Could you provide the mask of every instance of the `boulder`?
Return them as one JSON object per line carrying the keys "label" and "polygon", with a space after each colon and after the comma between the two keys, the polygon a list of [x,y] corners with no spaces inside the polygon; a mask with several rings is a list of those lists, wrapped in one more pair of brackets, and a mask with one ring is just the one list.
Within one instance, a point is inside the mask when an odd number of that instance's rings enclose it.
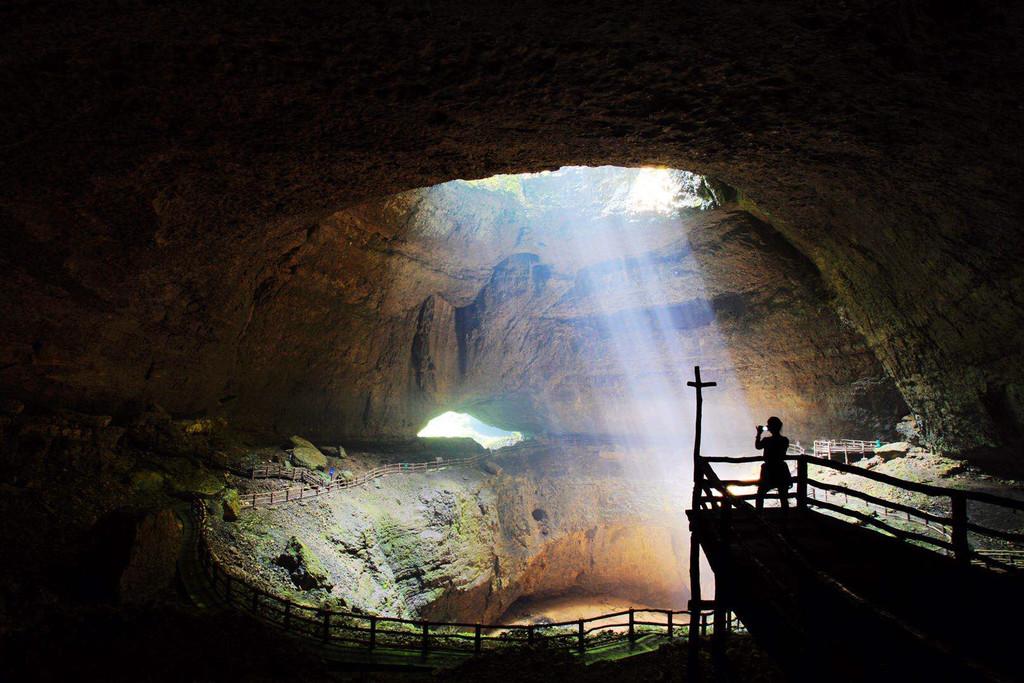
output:
{"label": "boulder", "polygon": [[164,481],[164,475],[159,472],[151,470],[137,470],[131,474],[129,483],[134,492],[142,494],[151,494],[157,492],[163,487]]}
{"label": "boulder", "polygon": [[344,458],[348,457],[345,449],[341,446],[327,446],[320,449],[323,453],[330,457],[337,458]]}
{"label": "boulder", "polygon": [[189,460],[182,459],[163,463],[168,475],[164,479],[169,485],[172,492],[176,495],[188,498],[197,495],[204,498],[213,498],[220,494],[226,487],[225,476],[224,472],[216,472],[208,469]]}
{"label": "boulder", "polygon": [[303,467],[311,469],[326,469],[327,465],[327,458],[316,446],[307,440],[299,436],[293,436],[289,439],[293,445],[292,454],[292,460],[294,465],[298,467]]}
{"label": "boulder", "polygon": [[291,536],[282,554],[275,560],[275,564],[287,570],[294,584],[302,590],[308,590],[331,587],[327,574],[319,560],[297,536]]}
{"label": "boulder", "polygon": [[233,489],[228,489],[224,494],[222,500],[222,514],[224,521],[233,522],[238,520],[242,509],[237,490]]}
{"label": "boulder", "polygon": [[495,475],[499,475],[503,472],[503,468],[495,462],[490,460],[486,460],[481,463],[481,469],[489,474]]}
{"label": "boulder", "polygon": [[883,461],[887,461],[896,458],[905,456],[911,449],[911,444],[904,441],[886,444],[874,449],[875,454]]}

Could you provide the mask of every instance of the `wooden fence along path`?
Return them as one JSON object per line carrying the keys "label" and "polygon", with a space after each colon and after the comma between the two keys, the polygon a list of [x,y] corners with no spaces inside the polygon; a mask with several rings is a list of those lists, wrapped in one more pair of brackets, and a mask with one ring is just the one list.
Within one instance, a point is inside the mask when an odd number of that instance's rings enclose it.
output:
{"label": "wooden fence along path", "polygon": [[[446,622],[373,615],[360,612],[327,609],[299,603],[258,588],[226,567],[216,556],[208,540],[206,508],[200,500],[193,505],[199,561],[206,581],[220,600],[307,641],[358,649],[371,653],[377,651],[413,651],[425,656],[434,653],[472,655],[502,647],[545,643],[582,654],[609,646],[609,641],[623,643],[631,649],[638,640],[655,636],[668,639],[687,633],[692,622],[703,635],[713,630],[713,601],[705,601],[693,612],[663,609],[632,609],[564,622],[523,624]],[[733,614],[727,614],[730,629],[739,625]]]}
{"label": "wooden fence along path", "polygon": [[303,482],[299,485],[265,492],[258,492],[239,496],[240,503],[243,508],[267,507],[284,503],[315,498],[339,490],[357,487],[379,478],[393,474],[403,474],[436,471],[455,466],[465,466],[475,464],[488,457],[488,452],[462,458],[436,458],[435,460],[411,463],[392,463],[376,467],[351,479],[334,478],[329,480],[325,479],[326,475],[310,469],[271,463],[252,468],[246,475],[252,479],[278,478]]}
{"label": "wooden fence along path", "polygon": [[832,440],[815,440],[813,444],[813,453],[816,458],[832,459],[834,455],[842,455],[844,463],[849,464],[849,458],[850,454],[862,455],[873,454],[875,449],[885,445],[879,440],[830,439]]}

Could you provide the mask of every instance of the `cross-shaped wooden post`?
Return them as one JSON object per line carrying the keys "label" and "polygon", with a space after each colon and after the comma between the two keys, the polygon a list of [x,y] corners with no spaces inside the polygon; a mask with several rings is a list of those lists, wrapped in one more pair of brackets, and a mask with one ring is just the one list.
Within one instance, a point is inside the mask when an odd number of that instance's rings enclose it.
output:
{"label": "cross-shaped wooden post", "polygon": [[689,629],[691,678],[699,678],[699,625],[701,617],[702,603],[700,580],[700,556],[698,532],[694,525],[703,487],[703,471],[700,460],[702,415],[702,388],[716,386],[716,382],[701,382],[700,366],[694,366],[695,381],[686,382],[688,386],[694,387],[696,392],[696,413],[693,470],[693,489],[691,510],[690,587],[690,622]]}
{"label": "cross-shaped wooden post", "polygon": [[717,386],[717,382],[702,382],[700,374],[700,366],[694,366],[695,381],[687,382],[687,385],[695,388],[696,394],[696,414],[695,431],[694,454],[695,466],[697,460],[700,456],[702,417],[702,389],[706,387],[712,387]]}

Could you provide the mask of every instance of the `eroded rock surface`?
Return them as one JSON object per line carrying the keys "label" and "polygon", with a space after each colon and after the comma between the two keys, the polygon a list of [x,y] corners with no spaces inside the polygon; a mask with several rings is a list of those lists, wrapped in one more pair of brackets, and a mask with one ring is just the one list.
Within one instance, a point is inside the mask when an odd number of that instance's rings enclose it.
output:
{"label": "eroded rock surface", "polygon": [[352,489],[307,504],[246,512],[239,522],[214,528],[224,556],[252,577],[279,592],[288,592],[293,578],[274,569],[282,545],[299,543],[317,558],[333,589],[307,592],[302,599],[363,609],[371,613],[482,621],[497,619],[520,596],[561,595],[568,591],[622,596],[641,603],[675,606],[685,603],[688,537],[682,517],[674,512],[685,502],[681,486],[675,489],[657,469],[632,471],[619,461],[602,458],[600,447],[559,442],[529,442],[497,452],[501,470],[497,475],[475,467],[453,468],[430,474],[392,475],[380,481],[381,486]]}

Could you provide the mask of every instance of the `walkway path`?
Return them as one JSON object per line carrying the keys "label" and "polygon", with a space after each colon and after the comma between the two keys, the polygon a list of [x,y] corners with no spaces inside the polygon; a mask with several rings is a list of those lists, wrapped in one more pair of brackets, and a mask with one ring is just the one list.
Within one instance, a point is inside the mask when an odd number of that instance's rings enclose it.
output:
{"label": "walkway path", "polygon": [[408,463],[391,463],[374,468],[352,479],[327,479],[325,474],[310,469],[276,464],[268,464],[252,468],[243,474],[253,479],[277,478],[303,482],[298,485],[266,492],[256,492],[239,497],[242,508],[268,507],[285,503],[315,498],[336,491],[357,487],[387,475],[419,473],[443,470],[449,467],[473,465],[489,457],[490,452],[462,458],[437,458],[432,461]]}

